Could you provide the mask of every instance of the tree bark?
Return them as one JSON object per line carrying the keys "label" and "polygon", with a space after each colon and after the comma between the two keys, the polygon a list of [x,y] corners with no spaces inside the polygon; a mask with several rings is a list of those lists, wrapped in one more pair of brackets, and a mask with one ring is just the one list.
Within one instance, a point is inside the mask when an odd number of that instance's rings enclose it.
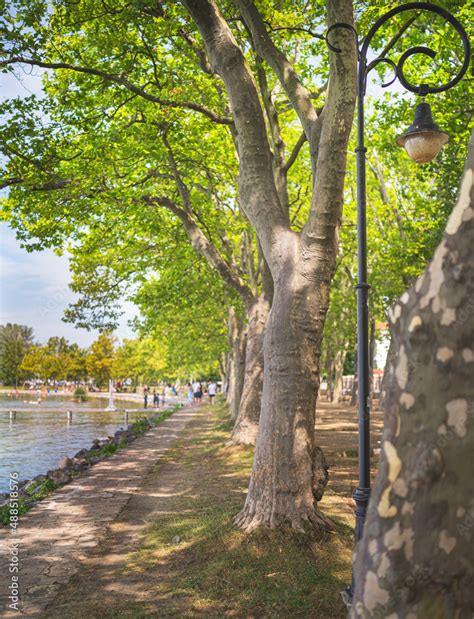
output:
{"label": "tree bark", "polygon": [[243,444],[255,445],[257,435],[260,416],[264,369],[263,346],[264,334],[270,308],[269,303],[264,294],[256,298],[247,311],[248,319],[245,361],[245,376],[238,414],[231,438],[232,442]]}
{"label": "tree bark", "polygon": [[381,391],[378,409],[384,411],[386,402],[386,397],[389,384],[390,367],[393,362],[393,357],[395,353],[393,337],[391,337],[384,369],[384,374],[382,380],[381,387]]}
{"label": "tree bark", "polygon": [[232,306],[229,310],[228,330],[228,334],[230,349],[229,360],[227,402],[229,405],[230,414],[232,419],[236,419],[238,414],[244,381],[245,361],[246,329],[241,318],[236,311]]}
{"label": "tree bark", "polygon": [[370,503],[363,538],[358,547],[355,568],[355,596],[351,617],[377,618],[386,617],[409,618],[472,617],[474,612],[474,552],[473,454],[474,450],[474,386],[473,375],[474,353],[474,185],[474,131],[458,200],[449,219],[444,237],[426,271],[390,310],[390,319],[396,354],[390,366],[390,384],[385,413],[385,427],[381,464]]}
{"label": "tree bark", "polygon": [[343,374],[344,364],[346,353],[344,350],[339,350],[336,354],[334,363],[335,375],[334,382],[333,401],[338,402],[341,396],[343,387]]}
{"label": "tree bark", "polygon": [[276,284],[273,302],[264,338],[264,383],[261,416],[254,465],[246,503],[243,510],[236,518],[236,524],[249,531],[261,525],[273,527],[286,523],[301,530],[305,522],[318,526],[329,526],[328,520],[315,507],[314,483],[316,452],[314,441],[315,409],[319,382],[319,352],[321,344],[324,315],[319,308],[327,307],[329,284],[319,286],[299,270],[300,260],[288,265],[286,277]]}

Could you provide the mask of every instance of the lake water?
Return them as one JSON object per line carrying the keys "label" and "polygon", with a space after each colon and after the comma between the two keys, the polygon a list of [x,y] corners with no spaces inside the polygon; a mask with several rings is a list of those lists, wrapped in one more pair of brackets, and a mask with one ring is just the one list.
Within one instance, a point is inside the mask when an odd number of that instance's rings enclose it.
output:
{"label": "lake water", "polygon": [[[20,479],[30,479],[39,474],[45,474],[49,469],[56,468],[61,458],[65,456],[72,457],[79,449],[91,447],[93,439],[113,435],[117,429],[124,426],[124,411],[110,412],[103,410],[92,412],[85,409],[104,409],[108,404],[108,399],[88,397],[85,403],[77,403],[69,397],[51,396],[39,404],[35,404],[37,396],[29,397],[23,393],[16,397],[0,396],[0,494],[7,491],[10,473],[17,472]],[[128,422],[132,423],[135,419],[145,416],[143,412],[131,410],[142,406],[141,401],[116,401],[115,406],[129,409]],[[10,423],[9,410],[16,410],[16,419]],[[72,421],[68,423],[66,411],[73,411]]]}

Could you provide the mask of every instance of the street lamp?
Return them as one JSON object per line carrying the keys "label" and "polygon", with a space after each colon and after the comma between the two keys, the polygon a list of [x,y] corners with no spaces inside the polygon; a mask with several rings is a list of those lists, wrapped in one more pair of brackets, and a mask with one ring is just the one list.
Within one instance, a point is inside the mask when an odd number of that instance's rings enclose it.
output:
{"label": "street lamp", "polygon": [[[381,62],[390,64],[396,76],[383,87],[388,86],[398,79],[405,89],[422,97],[423,101],[416,108],[414,122],[403,135],[397,139],[397,144],[405,148],[409,156],[417,163],[425,163],[432,160],[449,138],[433,121],[430,107],[424,100],[425,95],[446,91],[459,82],[469,67],[470,49],[468,36],[460,22],[444,9],[428,2],[412,2],[397,7],[384,14],[372,27],[359,48],[358,34],[351,24],[335,23],[326,31],[327,46],[336,53],[342,51],[330,43],[328,39],[330,32],[338,28],[348,29],[355,34],[358,49],[357,102],[357,215],[358,250],[358,282],[356,286],[357,302],[357,348],[358,384],[359,483],[354,493],[356,518],[355,535],[356,544],[362,537],[370,494],[370,424],[368,304],[369,285],[367,281],[366,179],[366,148],[364,142],[364,100],[369,72]],[[382,25],[397,14],[412,10],[429,12],[439,15],[452,25],[460,36],[464,47],[464,57],[461,69],[448,83],[436,87],[426,84],[414,85],[405,76],[403,68],[407,59],[416,54],[424,54],[433,59],[437,53],[425,46],[416,46],[404,52],[396,63],[384,55],[392,47],[414,20],[408,20],[381,55],[370,62],[367,61],[367,55],[372,39]],[[344,599],[349,605],[352,600],[353,585],[350,585],[343,594]]]}

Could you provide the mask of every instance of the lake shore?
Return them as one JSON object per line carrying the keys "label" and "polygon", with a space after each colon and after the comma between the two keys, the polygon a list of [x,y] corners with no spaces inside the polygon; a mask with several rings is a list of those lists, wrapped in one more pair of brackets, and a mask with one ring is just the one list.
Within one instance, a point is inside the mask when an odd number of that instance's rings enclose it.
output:
{"label": "lake shore", "polygon": [[89,550],[97,545],[105,533],[107,527],[117,516],[129,500],[138,490],[144,479],[195,414],[195,410],[181,409],[126,448],[95,465],[78,478],[57,490],[48,498],[37,504],[22,519],[14,537],[19,549],[19,583],[21,612],[8,608],[8,588],[11,578],[9,571],[10,549],[13,537],[7,530],[0,532],[3,549],[0,561],[0,589],[3,606],[1,610],[2,617],[25,617],[42,616],[46,606],[75,573]]}

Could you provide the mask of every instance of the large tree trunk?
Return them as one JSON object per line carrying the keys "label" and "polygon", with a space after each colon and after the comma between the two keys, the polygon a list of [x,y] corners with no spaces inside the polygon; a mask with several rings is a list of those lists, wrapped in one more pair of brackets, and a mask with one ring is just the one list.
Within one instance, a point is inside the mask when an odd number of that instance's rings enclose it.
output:
{"label": "large tree trunk", "polygon": [[[342,53],[330,52],[330,78],[323,117],[313,106],[310,93],[304,88],[291,64],[269,37],[265,24],[252,0],[235,0],[258,53],[274,70],[299,118],[310,147],[315,188],[307,221],[300,234],[292,230],[288,210],[280,199],[273,172],[273,162],[259,96],[250,66],[214,0],[183,0],[200,31],[213,68],[223,79],[232,110],[239,158],[239,201],[255,230],[275,285],[273,303],[264,339],[264,386],[255,460],[246,505],[236,521],[248,530],[261,524],[273,527],[288,522],[299,529],[307,521],[319,524],[326,521],[315,509],[313,490],[316,453],[314,446],[315,407],[319,381],[319,358],[323,326],[329,297],[329,284],[334,270],[339,226],[341,220],[347,145],[352,122],[355,99],[356,57],[354,36],[344,28],[334,32],[334,40]],[[344,21],[353,24],[352,3],[348,0],[327,0],[328,24]]]}
{"label": "large tree trunk", "polygon": [[236,519],[236,524],[249,531],[261,525],[273,527],[286,522],[296,528],[301,528],[304,522],[327,526],[328,520],[316,509],[314,492],[316,463],[320,453],[314,443],[315,408],[319,384],[319,353],[325,314],[329,299],[327,282],[318,285],[301,270],[301,264],[292,263],[289,258],[285,275],[275,286],[274,298],[264,338],[264,382],[262,411],[252,476],[245,506]]}
{"label": "large tree trunk", "polygon": [[245,376],[238,414],[231,438],[233,442],[237,443],[255,445],[258,429],[260,415],[264,368],[263,344],[264,334],[270,308],[269,303],[263,294],[256,298],[248,309],[248,319],[245,364]]}
{"label": "large tree trunk", "polygon": [[355,595],[352,616],[368,618],[397,617],[441,618],[472,617],[474,612],[474,501],[473,497],[474,453],[474,314],[473,310],[474,288],[474,132],[459,198],[448,222],[445,235],[430,265],[414,286],[391,308],[390,317],[396,354],[391,365],[381,464],[371,499],[363,538],[357,550],[355,569]]}

